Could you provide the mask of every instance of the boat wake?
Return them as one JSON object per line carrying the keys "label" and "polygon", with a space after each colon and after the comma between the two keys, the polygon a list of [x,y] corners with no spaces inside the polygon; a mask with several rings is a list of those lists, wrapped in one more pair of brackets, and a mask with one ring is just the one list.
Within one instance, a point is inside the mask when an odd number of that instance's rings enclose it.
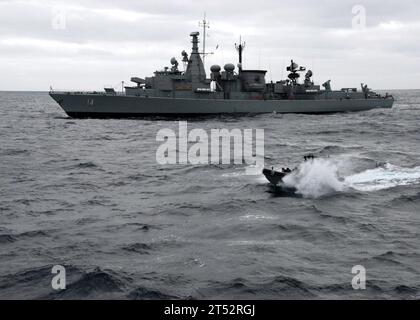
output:
{"label": "boat wake", "polygon": [[420,167],[406,168],[397,166],[387,163],[384,166],[362,172],[345,178],[345,183],[349,185],[354,189],[361,191],[377,191],[391,188],[399,186],[404,186],[418,184],[420,183]]}
{"label": "boat wake", "polygon": [[420,184],[420,167],[406,168],[393,165],[388,163],[382,166],[373,169],[369,169],[361,172],[343,177],[339,175],[339,171],[347,171],[342,167],[347,162],[331,159],[316,159],[302,163],[293,173],[291,173],[283,179],[285,187],[296,189],[296,193],[308,198],[318,198],[339,192],[355,190],[363,192],[370,192],[382,190],[400,186],[404,186],[416,184]]}

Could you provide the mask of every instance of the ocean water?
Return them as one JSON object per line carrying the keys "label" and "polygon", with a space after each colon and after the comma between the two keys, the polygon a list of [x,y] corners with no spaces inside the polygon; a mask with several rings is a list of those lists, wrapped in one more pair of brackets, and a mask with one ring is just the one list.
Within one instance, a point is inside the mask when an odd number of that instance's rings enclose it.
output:
{"label": "ocean water", "polygon": [[[256,168],[254,175],[246,174],[247,165],[159,165],[156,161],[156,133],[163,128],[178,129],[178,122],[173,119],[80,120],[68,118],[46,93],[0,92],[0,299],[260,299],[420,299],[420,91],[393,91],[397,101],[392,110],[378,109],[366,112],[323,115],[266,115],[231,117],[213,117],[190,119],[187,126],[208,131],[213,128],[241,129],[260,128],[265,130],[265,166],[299,167],[285,182],[297,192],[280,192],[271,188]],[[56,292],[51,286],[53,265],[62,265],[66,267],[67,288]],[[366,290],[353,290],[351,269],[355,264],[366,267]],[[314,152],[316,160],[302,164],[302,156]]]}

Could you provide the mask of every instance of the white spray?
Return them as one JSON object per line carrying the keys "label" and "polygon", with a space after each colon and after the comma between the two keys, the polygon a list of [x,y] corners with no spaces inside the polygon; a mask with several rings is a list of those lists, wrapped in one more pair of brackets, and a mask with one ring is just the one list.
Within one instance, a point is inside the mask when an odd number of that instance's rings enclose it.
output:
{"label": "white spray", "polygon": [[376,191],[390,188],[402,185],[411,185],[420,183],[420,167],[410,168],[405,168],[387,164],[385,166],[367,170],[359,173],[340,178],[338,172],[341,171],[347,171],[345,167],[347,162],[342,159],[313,159],[303,163],[291,174],[284,178],[284,182],[286,187],[296,188],[296,193],[308,198],[317,198],[337,192],[347,191],[352,189],[364,192]]}
{"label": "white spray", "polygon": [[344,183],[338,178],[338,169],[337,164],[330,160],[322,159],[312,159],[314,160],[309,160],[303,163],[291,174],[285,177],[284,182],[287,187],[292,187],[296,189],[297,193],[309,198],[316,198],[336,192],[344,191],[346,187]]}

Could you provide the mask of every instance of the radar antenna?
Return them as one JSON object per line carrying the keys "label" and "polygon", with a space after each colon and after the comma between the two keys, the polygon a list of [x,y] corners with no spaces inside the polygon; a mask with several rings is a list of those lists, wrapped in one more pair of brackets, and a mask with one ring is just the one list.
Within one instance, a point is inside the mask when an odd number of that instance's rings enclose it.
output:
{"label": "radar antenna", "polygon": [[291,65],[286,68],[290,73],[288,76],[288,77],[292,82],[293,86],[297,84],[297,80],[299,79],[300,75],[298,72],[302,72],[306,71],[306,68],[298,65],[297,63],[292,60],[291,61]]}
{"label": "radar antenna", "polygon": [[244,41],[243,43],[240,35],[239,44],[236,44],[235,42],[235,46],[238,52],[239,56],[239,63],[238,65],[239,71],[242,71],[242,54],[244,49],[245,49],[246,44]]}

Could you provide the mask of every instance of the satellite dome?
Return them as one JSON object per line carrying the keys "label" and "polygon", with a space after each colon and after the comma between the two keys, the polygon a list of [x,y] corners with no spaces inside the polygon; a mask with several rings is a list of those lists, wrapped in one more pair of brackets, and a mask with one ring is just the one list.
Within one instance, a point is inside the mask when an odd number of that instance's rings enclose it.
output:
{"label": "satellite dome", "polygon": [[172,57],[170,61],[172,65],[175,65],[177,62],[176,58],[174,57]]}
{"label": "satellite dome", "polygon": [[212,65],[210,69],[211,72],[216,73],[220,72],[221,68],[219,65]]}
{"label": "satellite dome", "polygon": [[233,72],[235,69],[235,68],[234,64],[230,63],[226,64],[224,67],[225,71],[229,72]]}

